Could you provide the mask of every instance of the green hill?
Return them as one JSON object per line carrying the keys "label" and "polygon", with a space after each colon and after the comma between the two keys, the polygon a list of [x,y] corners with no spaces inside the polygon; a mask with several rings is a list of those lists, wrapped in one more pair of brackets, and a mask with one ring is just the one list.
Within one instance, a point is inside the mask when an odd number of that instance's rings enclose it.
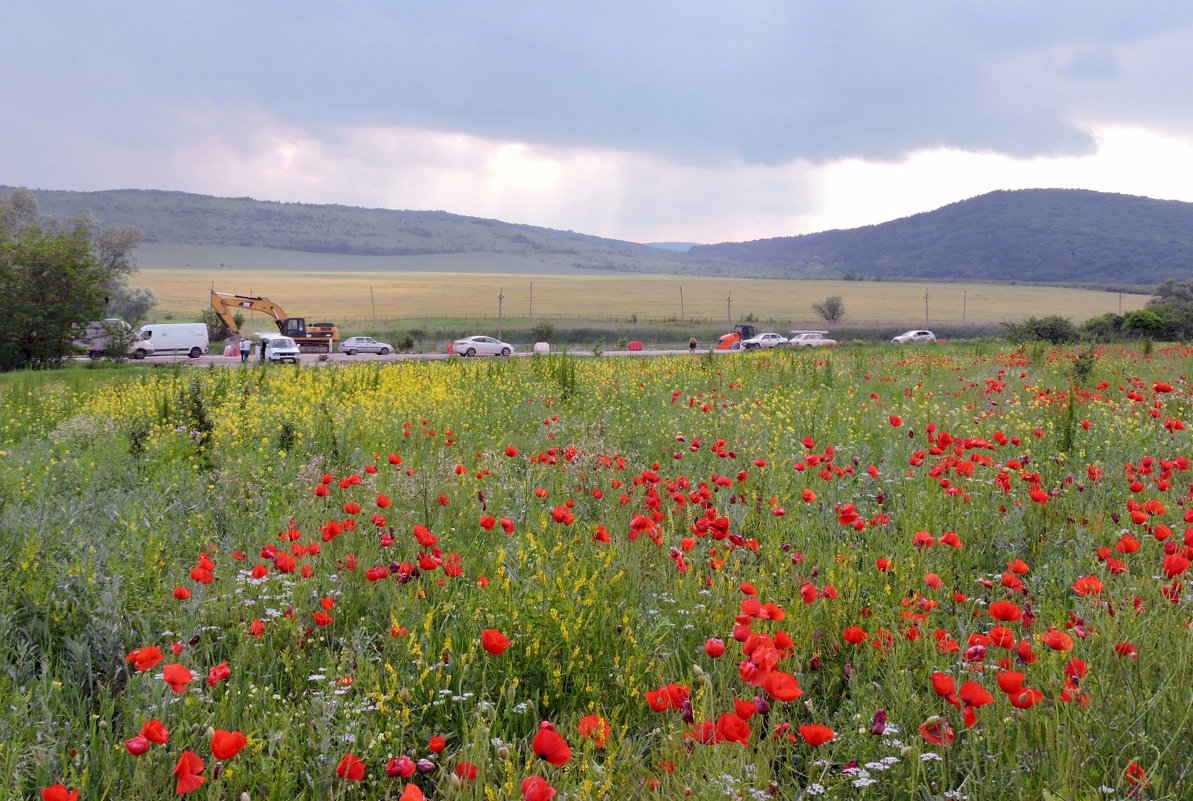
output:
{"label": "green hill", "polygon": [[[34,190],[44,213],[68,217],[89,208],[105,225],[138,225],[144,230],[143,266],[224,266],[328,270],[421,270],[563,273],[592,270],[747,277],[965,280],[1148,286],[1170,278],[1193,278],[1193,204],[1090,191],[1039,189],[993,192],[910,217],[861,228],[745,242],[695,246],[685,253],[678,243],[641,244],[437,211],[407,211],[264,201],[151,190],[85,192]],[[0,185],[0,196],[12,190]]]}
{"label": "green hill", "polygon": [[[674,272],[682,269],[683,255],[644,245],[571,232],[458,215],[440,211],[404,211],[254,200],[249,198],[223,198],[179,192],[151,190],[116,190],[93,192],[33,190],[42,213],[68,218],[88,208],[105,226],[137,225],[145,232],[145,241],[157,258],[169,258],[171,245],[181,254],[175,265],[190,263],[195,247],[232,249],[238,263],[246,261],[242,248],[365,257],[428,257],[449,268],[454,255],[475,271],[477,254],[487,254],[508,267],[519,260],[560,270],[590,269]],[[352,259],[331,259],[332,267],[355,266]],[[362,260],[372,269],[378,266],[377,259]],[[0,197],[13,189],[0,186]]]}
{"label": "green hill", "polygon": [[914,216],[862,228],[692,248],[691,259],[716,263],[728,260],[773,274],[874,278],[918,278],[999,281],[1101,283],[1148,285],[1170,278],[1193,277],[1193,204],[1081,190],[1040,189],[993,192]]}

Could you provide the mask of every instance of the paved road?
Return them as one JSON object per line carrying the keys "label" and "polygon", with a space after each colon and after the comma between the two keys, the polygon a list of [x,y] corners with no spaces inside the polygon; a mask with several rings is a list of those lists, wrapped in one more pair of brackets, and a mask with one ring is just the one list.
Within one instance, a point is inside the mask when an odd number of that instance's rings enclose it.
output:
{"label": "paved road", "polygon": [[[320,354],[304,354],[300,357],[301,363],[309,365],[344,364],[368,362],[423,361],[439,361],[451,358],[447,353],[393,353],[383,356],[372,354],[358,354],[354,356],[339,353],[335,353],[320,362]],[[187,366],[203,367],[212,366],[235,366],[240,364],[240,356],[227,356],[208,354],[192,359],[185,356],[151,356],[135,364],[161,364],[177,362]],[[659,349],[655,350],[629,351],[618,350],[602,351],[603,355],[610,357],[680,355],[689,353],[687,349],[668,350]],[[578,356],[593,356],[590,350],[569,350],[567,354]],[[525,357],[535,355],[528,352],[517,352],[514,357]],[[254,365],[258,364],[258,359],[250,359],[250,363]],[[697,355],[703,355],[704,350],[697,350]]]}

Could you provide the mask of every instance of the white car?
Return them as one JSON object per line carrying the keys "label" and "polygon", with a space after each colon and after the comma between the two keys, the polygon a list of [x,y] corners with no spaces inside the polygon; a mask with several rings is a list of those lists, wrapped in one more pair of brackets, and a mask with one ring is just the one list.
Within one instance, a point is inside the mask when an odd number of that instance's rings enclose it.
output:
{"label": "white car", "polygon": [[467,357],[478,356],[510,356],[513,352],[513,347],[507,343],[487,336],[470,336],[455,341],[449,345],[448,353]]}
{"label": "white car", "polygon": [[774,332],[770,332],[760,334],[752,338],[741,341],[742,349],[750,350],[757,349],[767,349],[776,347],[787,343],[788,339]]}
{"label": "white car", "polygon": [[921,343],[936,342],[936,336],[932,331],[920,329],[922,330],[910,330],[892,338],[891,344]]}
{"label": "white car", "polygon": [[260,350],[255,354],[259,360],[273,362],[289,362],[297,364],[300,360],[300,350],[294,340],[289,337],[267,332],[254,332],[258,340],[258,348],[264,347],[264,358],[262,359]]}
{"label": "white car", "polygon": [[829,346],[836,345],[838,341],[826,337],[827,331],[797,330],[791,332],[787,344],[793,347],[810,347]]}
{"label": "white car", "polygon": [[359,352],[364,353],[373,353],[385,355],[393,351],[393,347],[387,343],[379,342],[369,336],[354,336],[341,341],[339,345],[339,350],[348,355],[354,355]]}

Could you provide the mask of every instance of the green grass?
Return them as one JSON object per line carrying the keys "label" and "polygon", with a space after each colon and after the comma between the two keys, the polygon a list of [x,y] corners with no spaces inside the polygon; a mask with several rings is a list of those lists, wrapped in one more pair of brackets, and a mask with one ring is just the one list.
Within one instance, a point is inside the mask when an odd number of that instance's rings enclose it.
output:
{"label": "green grass", "polygon": [[[0,376],[0,717],[0,789],[21,798],[60,781],[89,799],[172,797],[174,767],[185,749],[206,761],[198,797],[269,799],[399,797],[407,782],[384,775],[390,757],[430,760],[435,769],[411,778],[431,799],[519,798],[523,779],[540,775],[566,796],[667,799],[750,796],[872,798],[1131,798],[1133,764],[1147,775],[1139,798],[1186,798],[1193,666],[1185,588],[1176,601],[1164,548],[1184,555],[1184,502],[1188,484],[1189,350],[1099,350],[1085,387],[1071,386],[1073,352],[1039,347],[1023,353],[988,342],[923,349],[845,347],[828,352],[632,359],[535,359],[300,367],[82,369]],[[757,696],[771,707],[750,717],[747,743],[695,744],[682,708],[652,712],[646,694],[671,684],[688,687],[692,721],[714,725]],[[1006,625],[1034,662],[990,643],[982,660],[962,656],[997,624],[987,610],[1007,598],[1034,618]],[[933,692],[933,672],[980,684],[994,697],[967,729],[961,711]],[[784,702],[740,670],[752,653],[762,669],[795,676],[804,695]],[[532,754],[541,722],[550,721],[571,746],[571,760],[557,767]],[[1043,696],[1031,709],[1014,709],[996,678],[1011,668]],[[123,745],[151,718],[170,729],[169,742],[134,758]],[[248,745],[217,768],[209,730],[242,730]],[[785,613],[754,616],[733,636],[749,591]],[[140,673],[125,657],[141,646],[162,647],[164,662]],[[362,785],[337,777],[336,766],[349,751],[368,765]],[[611,733],[603,748],[579,734],[587,715],[607,719]],[[178,695],[157,676],[176,661],[196,675]],[[917,729],[940,720],[955,732],[952,745],[932,745]],[[829,725],[836,738],[815,748],[797,734],[804,724]],[[483,629],[501,630],[512,642],[500,656],[481,648]],[[1093,574],[1105,585],[1100,595],[1078,595],[1073,582]],[[1044,640],[1049,628],[1072,637],[1072,651],[1052,650]],[[1075,656],[1088,670],[1066,688],[1066,667]],[[208,670],[226,661],[232,676],[209,687]],[[879,708],[892,724],[881,736],[869,732]],[[453,777],[461,761],[478,766],[473,781]],[[415,523],[437,536],[435,547],[415,541]],[[211,583],[199,582],[202,553],[213,563]],[[705,641],[723,639],[724,657],[707,656]],[[856,624],[868,635],[854,646],[842,634]],[[267,555],[269,548],[293,555],[294,570]],[[374,582],[365,571],[398,568]],[[953,531],[961,549],[939,541]]]}

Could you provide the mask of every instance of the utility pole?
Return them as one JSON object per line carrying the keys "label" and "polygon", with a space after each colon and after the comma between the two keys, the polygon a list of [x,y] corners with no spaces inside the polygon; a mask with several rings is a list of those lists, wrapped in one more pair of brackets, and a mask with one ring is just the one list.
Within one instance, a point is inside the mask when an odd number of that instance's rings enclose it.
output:
{"label": "utility pole", "polygon": [[681,284],[679,287],[679,293],[681,309],[681,323],[684,319],[684,309],[683,288]]}
{"label": "utility pole", "polygon": [[529,318],[533,321],[533,282],[530,282],[529,307]]}
{"label": "utility pole", "polygon": [[376,319],[374,295],[372,286],[370,286],[370,297],[372,312],[372,320],[375,322]]}
{"label": "utility pole", "polygon": [[1122,301],[1123,293],[1119,291],[1118,296],[1118,313],[1120,317],[1122,314]]}
{"label": "utility pole", "polygon": [[731,311],[732,301],[731,291],[727,298],[727,322],[728,330],[732,331],[732,315]]}
{"label": "utility pole", "polygon": [[967,289],[963,289],[963,309],[962,322],[964,326],[966,322]]}
{"label": "utility pole", "polygon": [[929,295],[926,291],[924,295],[925,311],[925,328],[927,328],[929,324],[929,307],[928,305]]}
{"label": "utility pole", "polygon": [[502,339],[503,319],[503,287],[499,291],[498,302],[499,300],[499,318],[498,339]]}

